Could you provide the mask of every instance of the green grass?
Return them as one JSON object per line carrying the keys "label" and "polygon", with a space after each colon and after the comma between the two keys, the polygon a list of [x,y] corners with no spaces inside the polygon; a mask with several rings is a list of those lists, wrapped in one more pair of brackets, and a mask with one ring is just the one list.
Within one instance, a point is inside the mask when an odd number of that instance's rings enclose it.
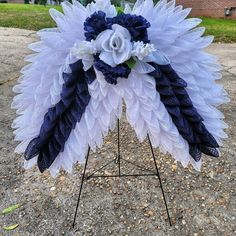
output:
{"label": "green grass", "polygon": [[206,27],[206,34],[209,35],[214,35],[215,37],[215,42],[221,42],[232,43],[236,43],[236,20],[222,19],[218,19],[208,18],[202,17],[203,22],[200,25]]}
{"label": "green grass", "polygon": [[[55,27],[55,23],[54,22],[51,18],[48,12],[51,7],[52,9],[52,6],[33,5],[27,4],[0,4],[0,26],[3,27],[10,27],[26,29],[33,30],[39,30],[43,28],[46,28]],[[58,6],[53,6],[53,8],[55,8],[58,10],[62,9]]]}
{"label": "green grass", "polygon": [[[0,4],[0,26],[5,27],[11,27],[27,29],[32,30],[37,30],[45,28],[55,27],[55,24],[48,14],[49,6],[32,5],[16,4]],[[200,25],[206,27],[206,35],[215,35],[215,42],[219,42],[236,43],[236,20],[230,20],[207,18],[202,18],[204,22]],[[58,6],[54,6],[52,7],[58,10],[62,9]]]}

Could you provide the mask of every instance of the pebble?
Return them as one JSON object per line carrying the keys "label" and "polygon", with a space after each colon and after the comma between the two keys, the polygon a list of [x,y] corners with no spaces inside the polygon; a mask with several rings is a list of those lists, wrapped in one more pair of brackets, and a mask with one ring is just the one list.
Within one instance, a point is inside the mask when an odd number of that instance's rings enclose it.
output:
{"label": "pebble", "polygon": [[150,217],[154,216],[154,212],[150,210],[150,211],[145,212],[144,215],[148,217]]}
{"label": "pebble", "polygon": [[150,205],[148,203],[144,203],[142,206],[142,209],[144,209],[148,207]]}
{"label": "pebble", "polygon": [[112,175],[112,173],[106,170],[105,169],[105,173],[104,171],[105,175]]}
{"label": "pebble", "polygon": [[176,171],[177,169],[177,165],[173,164],[171,167],[172,172]]}

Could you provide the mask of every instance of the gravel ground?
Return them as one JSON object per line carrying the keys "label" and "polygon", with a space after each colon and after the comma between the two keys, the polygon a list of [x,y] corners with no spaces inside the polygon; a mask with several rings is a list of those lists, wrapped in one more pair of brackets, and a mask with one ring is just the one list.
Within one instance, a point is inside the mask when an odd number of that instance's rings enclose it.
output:
{"label": "gravel ground", "polygon": [[[218,235],[225,236],[236,235],[235,193],[236,115],[236,45],[216,44],[210,47],[209,51],[219,56],[224,69],[222,82],[228,92],[232,103],[220,107],[226,117],[226,121],[229,125],[228,137],[221,151],[222,156],[218,159],[205,158],[201,174],[191,169],[185,169],[179,164],[175,163],[171,157],[161,154],[155,150],[168,202],[173,223],[173,227],[169,226],[157,177],[117,179],[103,179],[89,180],[84,186],[80,208],[75,229],[71,228],[80,182],[81,166],[77,165],[72,175],[63,173],[54,180],[48,173],[40,174],[36,168],[28,171],[22,168],[22,157],[13,153],[16,144],[13,140],[12,130],[10,126],[15,116],[14,111],[10,110],[10,105],[13,95],[11,91],[13,85],[19,75],[19,71],[23,64],[23,57],[30,52],[26,48],[26,44],[37,39],[33,31],[0,28],[0,146],[0,211],[10,205],[20,203],[21,207],[8,215],[0,215],[0,235],[18,235],[22,236],[33,235],[86,235],[90,235],[149,236],[164,235],[183,236],[187,235],[200,236],[214,236]],[[121,127],[121,151],[123,157],[143,165],[153,167],[151,155],[147,140],[141,145],[123,116]],[[114,157],[116,149],[116,132],[112,132],[106,139],[104,147],[90,156],[89,172]],[[2,226],[16,224],[20,224],[14,231],[3,230]],[[137,172],[132,166],[121,167],[124,173]],[[115,166],[106,170],[106,174],[116,171]]]}

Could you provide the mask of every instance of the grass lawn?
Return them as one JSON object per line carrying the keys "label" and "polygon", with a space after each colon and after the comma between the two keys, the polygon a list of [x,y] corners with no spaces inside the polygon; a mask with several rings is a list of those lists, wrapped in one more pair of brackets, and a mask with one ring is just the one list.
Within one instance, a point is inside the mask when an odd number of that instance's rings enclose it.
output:
{"label": "grass lawn", "polygon": [[[5,27],[11,27],[27,29],[34,30],[38,30],[44,28],[55,27],[53,20],[49,17],[48,11],[50,7],[46,6],[35,5],[13,4],[0,4],[0,26]],[[215,35],[215,42],[219,42],[236,43],[236,20],[230,20],[207,18],[202,18],[204,22],[200,25],[206,27],[206,35]],[[58,6],[52,6],[58,10],[62,9]]]}
{"label": "grass lawn", "polygon": [[[10,27],[26,29],[33,30],[39,30],[43,28],[46,28],[55,27],[54,21],[51,18],[48,12],[48,10],[52,7],[39,5],[21,4],[1,4],[0,2],[0,27]],[[58,6],[53,6],[53,8],[55,8],[58,10],[62,9]]]}
{"label": "grass lawn", "polygon": [[221,42],[232,43],[236,43],[236,20],[215,19],[211,18],[204,18],[203,16],[202,20],[204,21],[200,25],[206,27],[206,34],[215,36],[215,42]]}

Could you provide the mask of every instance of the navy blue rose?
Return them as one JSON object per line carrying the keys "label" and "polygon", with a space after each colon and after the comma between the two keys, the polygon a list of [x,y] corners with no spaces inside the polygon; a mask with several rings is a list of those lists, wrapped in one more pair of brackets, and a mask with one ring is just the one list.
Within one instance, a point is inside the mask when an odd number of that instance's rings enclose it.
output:
{"label": "navy blue rose", "polygon": [[98,71],[102,72],[104,76],[106,81],[111,84],[117,84],[117,79],[120,78],[128,78],[129,74],[130,74],[131,70],[126,64],[121,64],[115,67],[111,67],[111,66],[105,63],[97,57],[95,60],[94,66]]}
{"label": "navy blue rose", "polygon": [[98,35],[103,31],[107,29],[109,27],[106,20],[106,15],[104,12],[100,11],[94,13],[89,17],[88,17],[84,23],[84,27],[85,35],[87,41],[95,40]]}
{"label": "navy blue rose", "polygon": [[118,24],[122,26],[127,29],[130,33],[132,40],[130,41],[143,41],[144,43],[148,43],[151,41],[148,39],[148,35],[147,30],[151,25],[150,24],[144,17],[135,15],[125,14],[119,14],[119,15],[113,18],[108,18],[107,21],[109,25]]}
{"label": "navy blue rose", "polygon": [[151,26],[149,22],[142,16],[127,14],[122,13],[113,18],[106,18],[106,15],[103,11],[99,11],[94,13],[89,17],[87,18],[84,24],[85,36],[87,41],[95,40],[98,35],[102,32],[107,29],[111,29],[111,28],[113,24],[118,24],[127,29],[130,33],[131,37],[131,41],[141,41],[145,43],[149,43],[150,41],[148,38],[148,34],[147,29]]}

